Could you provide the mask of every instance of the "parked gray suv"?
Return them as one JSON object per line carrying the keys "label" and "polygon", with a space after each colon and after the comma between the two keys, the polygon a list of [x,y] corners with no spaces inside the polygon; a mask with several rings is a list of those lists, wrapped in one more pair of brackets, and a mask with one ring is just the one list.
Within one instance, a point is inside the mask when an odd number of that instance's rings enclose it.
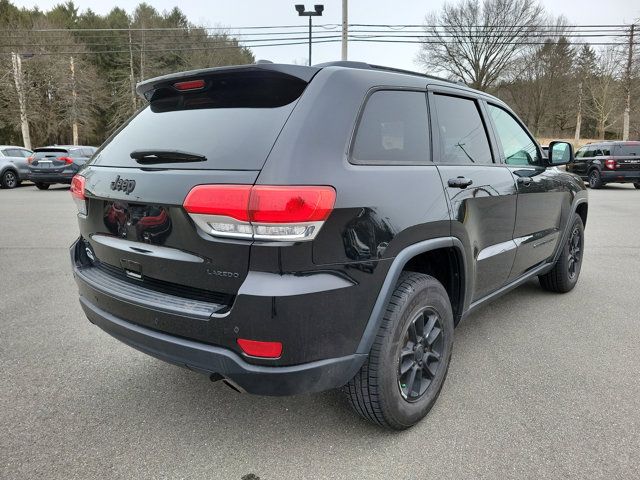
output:
{"label": "parked gray suv", "polygon": [[26,179],[28,172],[28,159],[33,153],[32,151],[20,146],[0,145],[0,188],[14,188],[20,185],[21,181]]}

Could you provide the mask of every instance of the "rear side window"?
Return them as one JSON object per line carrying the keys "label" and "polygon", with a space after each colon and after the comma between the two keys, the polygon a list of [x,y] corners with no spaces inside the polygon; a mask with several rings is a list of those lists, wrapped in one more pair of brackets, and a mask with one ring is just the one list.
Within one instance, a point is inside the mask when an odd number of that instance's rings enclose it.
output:
{"label": "rear side window", "polygon": [[77,149],[70,149],[69,151],[69,155],[72,157],[83,157],[87,156],[85,153],[84,149],[80,148],[75,148]]}
{"label": "rear side window", "polygon": [[150,104],[135,116],[103,146],[90,162],[95,165],[126,167],[140,167],[139,163],[130,157],[131,152],[138,150],[162,150],[187,152],[206,157],[206,161],[162,163],[163,168],[198,169],[254,170],[261,168],[286,121],[307,84],[296,77],[274,72],[263,71],[228,74],[217,74],[206,78],[207,88],[201,91],[178,92],[169,85],[157,89],[151,97]]}
{"label": "rear side window", "polygon": [[448,164],[491,164],[493,161],[485,126],[482,120],[477,104],[474,100],[452,96],[436,94],[434,96],[437,112],[440,147],[441,153],[437,163]]}
{"label": "rear side window", "polygon": [[373,165],[410,165],[423,164],[429,161],[429,135],[426,96],[425,92],[409,91],[376,91],[369,98],[366,104],[357,129],[351,156],[351,163]]}
{"label": "rear side window", "polygon": [[5,149],[1,151],[5,156],[12,157],[22,157],[22,155],[21,150],[17,149]]}
{"label": "rear side window", "polygon": [[616,145],[614,149],[615,153],[613,154],[616,156],[640,156],[640,144],[628,144],[624,145]]}

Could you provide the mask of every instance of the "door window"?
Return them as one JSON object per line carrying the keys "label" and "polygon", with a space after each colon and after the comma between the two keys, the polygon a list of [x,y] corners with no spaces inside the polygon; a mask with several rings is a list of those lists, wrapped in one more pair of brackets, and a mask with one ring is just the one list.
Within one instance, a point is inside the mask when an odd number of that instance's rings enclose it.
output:
{"label": "door window", "polygon": [[3,152],[5,156],[12,157],[20,157],[22,156],[19,149],[4,149]]}
{"label": "door window", "polygon": [[522,126],[515,119],[512,115],[502,108],[492,105],[488,105],[489,111],[495,125],[497,136],[504,152],[505,160],[508,165],[517,165],[522,166],[531,165],[538,166],[542,165],[541,156],[536,144]]}
{"label": "door window", "polygon": [[424,164],[429,160],[429,136],[426,96],[424,92],[408,91],[377,91],[369,97],[357,129],[350,162],[357,164],[380,165],[401,165]]}
{"label": "door window", "polygon": [[493,160],[485,126],[475,100],[445,95],[437,94],[434,97],[437,114],[441,155],[437,163],[446,164],[492,164]]}

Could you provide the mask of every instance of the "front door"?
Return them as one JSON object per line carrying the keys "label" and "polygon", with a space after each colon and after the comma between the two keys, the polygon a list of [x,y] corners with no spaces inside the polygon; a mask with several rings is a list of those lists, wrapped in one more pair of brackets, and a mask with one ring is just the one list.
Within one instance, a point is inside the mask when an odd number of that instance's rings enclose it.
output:
{"label": "front door", "polygon": [[571,198],[568,189],[559,179],[559,172],[553,167],[547,169],[538,146],[518,120],[507,109],[488,103],[487,108],[492,122],[504,162],[515,178],[518,192],[517,203],[517,214],[513,236],[514,241],[517,245],[517,253],[509,279],[515,279],[530,269],[549,259],[554,253],[561,235],[560,227],[563,223],[563,217],[570,209]]}
{"label": "front door", "polygon": [[512,236],[516,214],[516,188],[510,170],[499,163],[491,148],[486,126],[481,115],[481,107],[477,99],[466,97],[446,90],[430,93],[434,143],[434,158],[449,199],[452,236],[461,240],[466,250],[467,258],[473,258],[473,278],[472,301],[477,300],[498,289],[506,283],[515,257],[516,249]]}

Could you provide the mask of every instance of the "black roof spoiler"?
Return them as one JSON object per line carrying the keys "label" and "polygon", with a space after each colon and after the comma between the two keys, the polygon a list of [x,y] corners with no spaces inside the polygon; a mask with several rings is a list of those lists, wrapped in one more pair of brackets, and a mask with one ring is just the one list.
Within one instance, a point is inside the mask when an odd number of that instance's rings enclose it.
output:
{"label": "black roof spoiler", "polygon": [[261,62],[260,63],[235,66],[216,67],[182,72],[152,78],[138,83],[136,87],[136,92],[141,96],[149,100],[158,86],[165,86],[169,82],[173,83],[177,82],[220,74],[245,72],[268,71],[280,73],[287,76],[295,77],[308,83],[321,68],[320,67],[269,63]]}

